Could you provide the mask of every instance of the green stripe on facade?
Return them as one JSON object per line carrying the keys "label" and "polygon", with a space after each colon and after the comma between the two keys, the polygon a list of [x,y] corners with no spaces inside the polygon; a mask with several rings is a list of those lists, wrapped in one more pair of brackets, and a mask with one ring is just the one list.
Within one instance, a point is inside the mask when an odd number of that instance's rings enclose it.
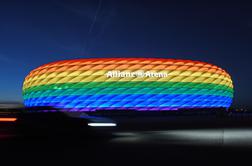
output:
{"label": "green stripe on facade", "polygon": [[233,92],[233,88],[224,85],[208,83],[203,83],[173,82],[91,82],[85,83],[81,82],[79,83],[67,83],[53,84],[36,86],[28,88],[24,90],[24,93],[28,93],[36,91],[42,91],[52,89],[67,89],[72,88],[70,89],[90,88],[133,88],[131,87],[138,88],[149,88],[153,87],[164,88],[182,88],[180,87],[186,88],[209,89],[224,90],[228,91]]}
{"label": "green stripe on facade", "polygon": [[[159,82],[117,82],[92,82],[88,83],[72,83],[56,84],[37,86],[26,89],[23,93],[25,99],[30,98],[46,96],[54,96],[77,95],[82,95],[103,94],[193,94],[216,95],[233,97],[233,89],[229,87],[222,85],[202,83],[195,83]],[[127,90],[124,88],[129,88]]]}
{"label": "green stripe on facade", "polygon": [[41,97],[52,96],[59,96],[80,95],[85,95],[104,94],[185,94],[206,95],[214,95],[232,97],[233,93],[228,91],[222,90],[211,89],[211,90],[207,89],[187,88],[127,88],[129,89],[121,88],[83,88],[79,89],[64,89],[58,90],[60,89],[53,90],[39,91],[35,92],[27,93],[24,94],[24,99]]}

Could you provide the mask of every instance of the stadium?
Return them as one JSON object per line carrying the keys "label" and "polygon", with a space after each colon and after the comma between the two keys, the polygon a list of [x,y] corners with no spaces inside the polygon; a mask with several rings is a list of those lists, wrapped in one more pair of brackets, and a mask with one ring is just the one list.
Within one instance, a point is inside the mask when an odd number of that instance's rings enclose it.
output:
{"label": "stadium", "polygon": [[89,59],[82,59],[66,60],[49,63],[41,66],[31,71],[25,79],[23,85],[23,89],[24,105],[29,107],[34,106],[51,106],[69,109],[75,111],[121,110],[152,111],[166,111],[183,109],[206,108],[228,108],[232,105],[233,91],[233,84],[230,75],[224,70],[214,65],[203,62],[188,60],[172,59],[150,58],[91,58]]}

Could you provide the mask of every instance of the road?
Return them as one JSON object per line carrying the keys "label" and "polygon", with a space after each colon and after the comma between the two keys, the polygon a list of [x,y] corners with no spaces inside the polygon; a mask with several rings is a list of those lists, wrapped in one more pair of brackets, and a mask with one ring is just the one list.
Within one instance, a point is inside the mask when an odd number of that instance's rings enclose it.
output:
{"label": "road", "polygon": [[105,165],[170,165],[168,164],[185,165],[191,164],[198,165],[214,165],[218,164],[227,165],[240,165],[247,162],[250,162],[252,154],[252,128],[248,122],[243,124],[244,120],[240,123],[236,120],[220,121],[209,118],[196,121],[192,118],[186,122],[181,118],[173,121],[168,117],[169,121],[163,118],[155,119],[146,119],[132,118],[130,119],[119,119],[119,125],[117,129],[113,131],[111,137],[103,137],[102,135],[79,139],[78,136],[73,136],[72,139],[64,139],[64,136],[52,139],[36,139],[26,138],[20,139],[2,134],[0,143],[1,151],[1,162],[6,162],[10,165],[24,164],[29,165],[87,165],[87,163]]}

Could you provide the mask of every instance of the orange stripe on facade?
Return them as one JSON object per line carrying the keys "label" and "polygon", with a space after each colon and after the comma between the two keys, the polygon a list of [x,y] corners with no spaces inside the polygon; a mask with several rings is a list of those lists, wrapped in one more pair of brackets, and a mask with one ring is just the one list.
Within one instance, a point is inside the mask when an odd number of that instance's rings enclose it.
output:
{"label": "orange stripe on facade", "polygon": [[145,65],[147,66],[139,65],[120,65],[122,66],[114,65],[88,65],[82,66],[84,65],[78,65],[80,66],[75,66],[71,67],[67,66],[61,67],[60,66],[47,68],[41,70],[37,69],[36,69],[30,73],[27,77],[27,79],[36,75],[37,76],[47,73],[59,72],[78,71],[84,71],[92,69],[92,71],[99,70],[151,70],[149,69],[156,70],[168,70],[187,71],[194,71],[205,72],[214,73],[226,76],[226,77],[230,78],[229,74],[228,74],[223,70],[219,68],[214,68],[202,67],[202,68],[194,66],[185,66],[169,65],[171,66],[163,65]]}

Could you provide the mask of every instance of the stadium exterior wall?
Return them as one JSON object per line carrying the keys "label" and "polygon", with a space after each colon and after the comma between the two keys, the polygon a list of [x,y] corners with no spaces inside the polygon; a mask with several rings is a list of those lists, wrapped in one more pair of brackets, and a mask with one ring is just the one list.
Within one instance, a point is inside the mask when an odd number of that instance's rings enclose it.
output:
{"label": "stadium exterior wall", "polygon": [[24,106],[52,106],[69,109],[73,111],[90,111],[112,109],[131,109],[140,111],[163,110],[171,110],[197,108],[229,108],[232,102],[233,94],[233,85],[230,75],[222,69],[212,64],[197,61],[174,59],[148,58],[95,58],[91,59],[85,59],[65,60],[46,64],[39,67],[30,72],[23,84]]}

